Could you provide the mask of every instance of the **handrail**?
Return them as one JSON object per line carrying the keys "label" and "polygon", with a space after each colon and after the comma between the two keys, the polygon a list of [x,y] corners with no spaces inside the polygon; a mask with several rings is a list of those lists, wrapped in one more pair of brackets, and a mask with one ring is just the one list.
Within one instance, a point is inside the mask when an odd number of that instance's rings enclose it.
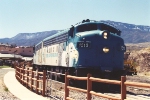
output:
{"label": "handrail", "polygon": [[105,83],[116,84],[120,85],[121,83],[121,81],[113,80],[103,79],[91,77],[89,79],[92,81],[97,82],[101,82]]}
{"label": "handrail", "polygon": [[71,79],[80,80],[87,80],[87,77],[77,77],[75,76],[67,75],[67,78]]}
{"label": "handrail", "polygon": [[127,86],[133,86],[137,87],[150,88],[150,84],[145,83],[133,82],[125,82],[124,84]]}

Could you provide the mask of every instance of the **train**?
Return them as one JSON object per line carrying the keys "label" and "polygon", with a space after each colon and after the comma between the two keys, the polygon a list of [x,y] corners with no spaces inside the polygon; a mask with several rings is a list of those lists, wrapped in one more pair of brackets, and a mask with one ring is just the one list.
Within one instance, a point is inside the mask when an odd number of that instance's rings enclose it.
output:
{"label": "train", "polygon": [[40,70],[41,69],[45,69],[63,74],[67,71],[68,71],[70,75],[79,76],[87,76],[88,73],[91,73],[93,77],[103,78],[114,79],[120,79],[120,76],[127,74],[124,68],[124,53],[126,50],[126,46],[125,46],[123,38],[121,36],[121,31],[113,25],[109,23],[102,21],[98,21],[86,19],[74,25],[70,25],[72,26],[63,30],[51,36],[47,37],[35,45],[34,51],[33,64],[34,69]]}

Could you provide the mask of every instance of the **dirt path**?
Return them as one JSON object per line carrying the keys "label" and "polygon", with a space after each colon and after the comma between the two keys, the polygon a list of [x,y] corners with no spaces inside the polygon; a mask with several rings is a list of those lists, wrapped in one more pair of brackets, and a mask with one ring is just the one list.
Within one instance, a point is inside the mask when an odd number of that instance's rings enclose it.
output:
{"label": "dirt path", "polygon": [[13,94],[9,92],[9,89],[5,86],[3,77],[4,77],[5,74],[10,71],[11,71],[15,70],[11,68],[0,68],[0,100],[21,100],[19,99],[13,95]]}

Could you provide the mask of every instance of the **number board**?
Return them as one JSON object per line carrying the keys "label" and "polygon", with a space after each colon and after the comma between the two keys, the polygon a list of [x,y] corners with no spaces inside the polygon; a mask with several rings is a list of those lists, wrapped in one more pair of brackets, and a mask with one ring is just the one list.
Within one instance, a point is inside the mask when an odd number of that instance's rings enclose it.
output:
{"label": "number board", "polygon": [[90,48],[91,44],[92,43],[88,41],[84,42],[80,41],[82,42],[77,42],[77,47],[80,48]]}

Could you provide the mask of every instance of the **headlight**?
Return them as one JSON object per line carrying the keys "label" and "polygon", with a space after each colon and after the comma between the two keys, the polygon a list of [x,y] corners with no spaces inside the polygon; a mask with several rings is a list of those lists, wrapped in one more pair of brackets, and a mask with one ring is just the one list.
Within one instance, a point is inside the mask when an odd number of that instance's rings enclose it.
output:
{"label": "headlight", "polygon": [[108,53],[109,52],[109,48],[108,47],[104,47],[103,50],[104,53]]}
{"label": "headlight", "polygon": [[108,31],[104,31],[102,34],[104,39],[108,39],[110,34]]}

